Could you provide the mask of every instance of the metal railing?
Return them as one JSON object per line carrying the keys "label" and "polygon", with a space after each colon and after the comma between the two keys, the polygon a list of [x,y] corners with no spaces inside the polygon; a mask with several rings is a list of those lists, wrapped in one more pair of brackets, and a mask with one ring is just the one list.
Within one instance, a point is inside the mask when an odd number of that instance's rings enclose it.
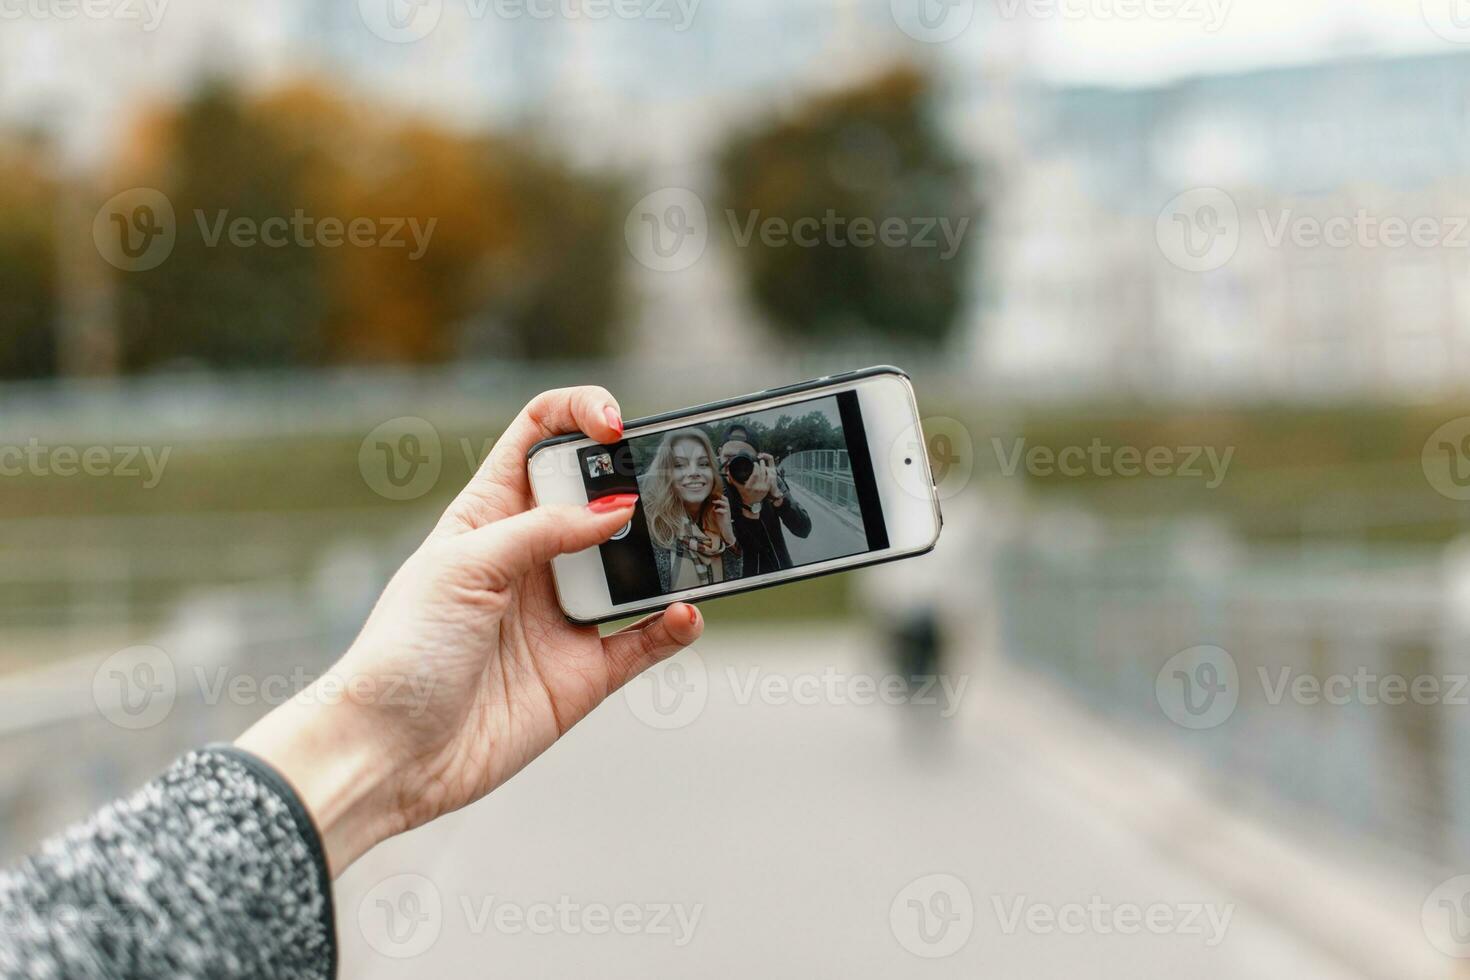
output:
{"label": "metal railing", "polygon": [[790,484],[798,486],[840,510],[860,518],[860,509],[847,450],[809,450],[787,456],[781,463],[781,472]]}
{"label": "metal railing", "polygon": [[[1016,663],[1049,676],[1095,711],[1203,763],[1223,798],[1272,811],[1287,806],[1365,843],[1389,840],[1430,867],[1457,868],[1470,862],[1470,791],[1458,777],[1470,755],[1470,698],[1470,616],[1455,607],[1470,585],[1464,543],[1447,549],[1344,546],[1325,548],[1247,546],[1223,532],[1181,522],[1099,526],[1047,535],[1042,518],[987,557],[974,556],[993,570],[1003,649]],[[1220,647],[1232,658],[1238,704],[1228,716],[1200,730],[1185,730],[1166,718],[1160,691],[1171,656],[1201,646]],[[1400,683],[1408,686],[1404,697],[1380,696]],[[1432,686],[1433,699],[1416,695],[1415,683]]]}

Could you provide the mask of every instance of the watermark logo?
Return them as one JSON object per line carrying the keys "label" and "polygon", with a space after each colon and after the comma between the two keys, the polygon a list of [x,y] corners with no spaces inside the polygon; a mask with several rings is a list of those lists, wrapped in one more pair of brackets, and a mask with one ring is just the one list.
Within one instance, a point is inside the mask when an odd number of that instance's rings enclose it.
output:
{"label": "watermark logo", "polygon": [[633,206],[625,221],[625,239],[631,255],[644,267],[661,272],[674,272],[688,269],[701,258],[708,244],[709,232],[708,216],[702,199],[692,191],[684,188],[664,188],[646,195]]}
{"label": "watermark logo", "polygon": [[1444,40],[1459,44],[1470,44],[1470,0],[1421,0],[1421,13],[1425,22],[1434,33]]}
{"label": "watermark logo", "polygon": [[358,0],[359,12],[363,22],[370,32],[384,41],[401,44],[422,40],[435,30],[441,20],[443,11],[443,0]]}
{"label": "watermark logo", "polygon": [[374,492],[387,499],[395,501],[410,501],[422,497],[436,486],[442,471],[443,463],[442,441],[436,428],[424,418],[408,416],[389,420],[376,427],[363,441],[359,450],[359,468],[365,482]]}
{"label": "watermark logo", "polygon": [[1454,958],[1470,958],[1470,875],[1459,875],[1443,882],[1430,893],[1421,907],[1421,924],[1427,939],[1437,951]]}
{"label": "watermark logo", "polygon": [[[917,498],[927,499],[934,493],[942,500],[954,497],[968,486],[975,470],[975,455],[973,441],[969,430],[961,421],[948,417],[923,418],[918,425],[910,426],[893,441],[889,454],[889,467],[904,490]],[[925,474],[921,461],[926,455],[929,463],[929,474]]]}
{"label": "watermark logo", "polygon": [[1156,700],[1166,717],[1181,727],[1197,730],[1214,728],[1228,720],[1237,708],[1240,692],[1240,679],[1234,658],[1219,646],[1199,645],[1177,653],[1165,663],[1156,676]]}
{"label": "watermark logo", "polygon": [[92,687],[93,701],[100,714],[115,726],[128,730],[141,730],[153,727],[166,719],[172,710],[178,693],[177,673],[173,661],[165,651],[155,646],[135,646],[114,653],[101,663],[94,675]]}
{"label": "watermark logo", "polygon": [[122,192],[109,199],[98,211],[93,224],[93,242],[104,260],[117,268],[127,272],[147,271],[158,267],[171,255],[177,240],[176,215],[171,201],[160,191],[146,187],[137,187]]}
{"label": "watermark logo", "polygon": [[1427,482],[1436,492],[1452,500],[1461,501],[1470,500],[1470,416],[1462,416],[1445,423],[1435,430],[1426,441],[1421,452],[1421,466]]}
{"label": "watermark logo", "polygon": [[889,912],[890,929],[900,945],[915,956],[931,959],[949,957],[964,947],[973,932],[975,918],[973,898],[967,885],[954,875],[939,873],[922,876],[907,884],[893,899]]}
{"label": "watermark logo", "polygon": [[710,684],[707,666],[696,650],[689,648],[638,676],[623,688],[625,701],[634,716],[650,727],[660,730],[677,730],[692,724],[703,712],[708,701]]}
{"label": "watermark logo", "polygon": [[382,880],[364,895],[358,906],[358,925],[370,948],[382,955],[397,959],[413,958],[427,952],[439,939],[443,926],[443,901],[439,891],[432,881],[423,875],[403,873]]}
{"label": "watermark logo", "polygon": [[1156,241],[1163,255],[1170,263],[1183,270],[1193,272],[1206,272],[1221,268],[1233,258],[1239,246],[1241,235],[1240,214],[1234,200],[1223,190],[1212,187],[1192,189],[1173,198],[1165,205],[1156,222]]}
{"label": "watermark logo", "polygon": [[895,24],[908,36],[922,43],[944,43],[955,39],[965,32],[973,20],[976,9],[976,0],[890,0],[890,11]]}

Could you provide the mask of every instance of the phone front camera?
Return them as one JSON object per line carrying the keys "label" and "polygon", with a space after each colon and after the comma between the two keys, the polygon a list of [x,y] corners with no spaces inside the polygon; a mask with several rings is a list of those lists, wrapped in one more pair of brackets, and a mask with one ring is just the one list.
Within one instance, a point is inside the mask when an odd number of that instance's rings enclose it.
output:
{"label": "phone front camera", "polygon": [[912,458],[905,458],[904,462],[906,466],[907,465],[911,465],[912,463]]}

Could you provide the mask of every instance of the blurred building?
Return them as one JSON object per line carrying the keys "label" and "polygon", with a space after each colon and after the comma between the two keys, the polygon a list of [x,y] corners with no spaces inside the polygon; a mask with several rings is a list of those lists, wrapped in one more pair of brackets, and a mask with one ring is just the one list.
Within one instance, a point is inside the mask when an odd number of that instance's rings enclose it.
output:
{"label": "blurred building", "polygon": [[[1470,155],[1470,54],[1348,60],[1187,80],[1146,89],[1028,87],[1014,96],[1015,139],[1001,156],[987,257],[987,302],[973,323],[979,361],[994,382],[1022,392],[1235,393],[1257,395],[1429,397],[1457,384],[1470,367]],[[1161,215],[1176,196],[1200,188],[1221,188],[1237,206],[1237,249],[1219,268],[1191,272],[1171,262],[1155,231]],[[1422,221],[1424,245],[1400,242],[1381,228],[1383,220]],[[1316,243],[1310,232],[1332,220],[1353,222],[1345,245]]]}

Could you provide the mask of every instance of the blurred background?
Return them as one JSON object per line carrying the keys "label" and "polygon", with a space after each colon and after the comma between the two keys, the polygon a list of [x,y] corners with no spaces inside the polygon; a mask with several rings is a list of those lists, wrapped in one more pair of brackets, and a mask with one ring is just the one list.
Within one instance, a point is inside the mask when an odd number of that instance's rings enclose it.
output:
{"label": "blurred background", "polygon": [[[531,394],[566,383],[606,384],[632,417],[882,362],[913,374],[946,513],[944,541],[925,559],[710,603],[707,640],[605,704],[540,763],[482,804],[377,849],[341,879],[336,901],[346,976],[733,976],[1470,977],[1470,333],[1470,13],[1456,0],[743,0],[100,0],[0,5],[0,859],[10,861],[199,743],[228,738],[312,679],[344,649],[382,586]],[[539,930],[488,913],[503,906],[669,912],[611,932],[559,913]]]}

